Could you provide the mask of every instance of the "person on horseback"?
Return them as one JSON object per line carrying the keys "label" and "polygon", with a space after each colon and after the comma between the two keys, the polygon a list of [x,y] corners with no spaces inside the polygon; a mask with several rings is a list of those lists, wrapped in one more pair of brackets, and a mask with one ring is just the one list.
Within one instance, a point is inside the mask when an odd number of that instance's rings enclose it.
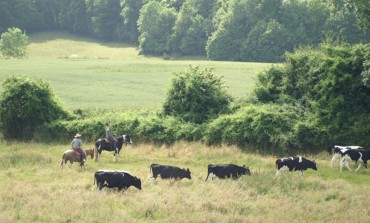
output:
{"label": "person on horseback", "polygon": [[85,154],[83,150],[82,149],[82,140],[80,139],[81,135],[77,133],[71,143],[71,144],[73,150],[78,152],[80,155],[80,163],[83,163],[85,160]]}
{"label": "person on horseback", "polygon": [[106,130],[106,138],[111,142],[112,142],[113,149],[116,149],[117,140],[116,140],[114,132],[113,134],[112,124],[109,124],[108,128]]}

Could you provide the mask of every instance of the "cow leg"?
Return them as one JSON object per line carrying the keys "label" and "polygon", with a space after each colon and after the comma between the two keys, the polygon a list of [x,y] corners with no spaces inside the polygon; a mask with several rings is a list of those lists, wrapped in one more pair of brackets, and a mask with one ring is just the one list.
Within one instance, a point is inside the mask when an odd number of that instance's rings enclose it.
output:
{"label": "cow leg", "polygon": [[348,171],[352,171],[349,165],[349,164],[348,160],[345,161],[345,166],[350,170]]}
{"label": "cow leg", "polygon": [[212,172],[208,174],[206,180],[204,181],[207,181],[210,176],[211,180],[213,180],[213,178],[214,174]]}
{"label": "cow leg", "polygon": [[360,169],[362,165],[361,162],[360,162],[356,170],[354,171],[356,172]]}
{"label": "cow leg", "polygon": [[340,172],[342,172],[343,165],[345,165],[348,169],[350,172],[351,170],[350,166],[349,168],[349,163],[347,157],[348,156],[343,156],[345,157],[342,157],[340,164]]}
{"label": "cow leg", "polygon": [[302,169],[301,171],[301,176],[305,175],[304,174],[304,171]]}
{"label": "cow leg", "polygon": [[99,190],[103,190],[102,189],[104,186],[104,184],[100,182],[98,183],[97,184],[97,188],[99,188]]}
{"label": "cow leg", "polygon": [[277,170],[276,175],[277,176],[282,175],[280,174],[284,171],[288,171],[290,169],[286,166],[285,166],[281,167],[281,168]]}
{"label": "cow leg", "polygon": [[339,157],[340,158],[339,156],[341,155],[338,156],[338,154],[334,154],[331,161],[331,167],[333,167],[333,163],[338,160],[340,161]]}

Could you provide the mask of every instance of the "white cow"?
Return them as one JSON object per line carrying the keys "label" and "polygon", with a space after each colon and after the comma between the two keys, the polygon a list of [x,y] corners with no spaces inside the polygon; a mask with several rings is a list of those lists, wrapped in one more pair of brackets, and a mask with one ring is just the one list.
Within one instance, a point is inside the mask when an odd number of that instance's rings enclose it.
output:
{"label": "white cow", "polygon": [[332,167],[334,162],[336,162],[340,163],[340,161],[342,158],[343,153],[348,150],[353,149],[357,150],[358,149],[362,149],[362,147],[360,146],[343,146],[335,145],[333,149],[332,150],[333,156],[331,162],[331,167]]}

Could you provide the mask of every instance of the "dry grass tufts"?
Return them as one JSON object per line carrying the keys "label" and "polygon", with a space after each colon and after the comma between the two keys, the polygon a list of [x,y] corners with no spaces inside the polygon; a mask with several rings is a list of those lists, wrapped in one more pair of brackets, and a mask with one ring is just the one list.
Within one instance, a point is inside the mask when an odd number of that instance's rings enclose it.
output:
{"label": "dry grass tufts", "polygon": [[[31,144],[27,146],[16,144],[4,146],[0,144],[0,156],[2,160],[16,158],[17,161],[0,165],[0,177],[2,188],[0,192],[0,219],[4,222],[174,222],[282,222],[292,218],[296,222],[369,222],[368,200],[366,193],[369,189],[368,173],[364,171],[357,174],[346,172],[340,173],[337,168],[330,168],[330,156],[322,156],[318,161],[319,171],[307,171],[303,177],[297,172],[284,174],[275,178],[275,157],[268,157],[241,152],[237,148],[224,146],[209,148],[199,143],[189,143],[181,142],[170,147],[145,144],[126,147],[122,152],[119,162],[114,162],[110,153],[104,152],[99,162],[87,161],[85,171],[80,171],[77,164],[63,169],[59,168],[60,155],[65,149],[63,145],[48,146]],[[93,174],[98,169],[125,169],[142,180],[142,191],[133,187],[121,192],[114,189],[97,190],[93,183]],[[245,164],[251,167],[253,175],[244,176],[237,180],[222,180],[216,178],[212,181],[205,182],[208,163],[228,163]],[[184,179],[180,181],[158,179],[154,181],[150,179],[149,167],[152,162],[188,167],[192,172],[192,180]],[[35,157],[41,157],[41,162],[35,162]],[[31,147],[32,152],[28,152]]]}

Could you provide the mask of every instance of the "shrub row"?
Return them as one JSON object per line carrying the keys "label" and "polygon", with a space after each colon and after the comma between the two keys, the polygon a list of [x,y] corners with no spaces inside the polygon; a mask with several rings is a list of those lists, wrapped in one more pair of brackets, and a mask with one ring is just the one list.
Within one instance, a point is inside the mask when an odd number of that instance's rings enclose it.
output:
{"label": "shrub row", "polygon": [[325,131],[319,129],[313,122],[309,121],[297,112],[294,107],[273,105],[249,105],[238,109],[235,113],[222,115],[212,121],[201,124],[197,124],[189,122],[185,122],[176,117],[163,115],[159,112],[141,111],[127,111],[118,113],[110,112],[108,114],[98,113],[91,117],[87,118],[82,118],[71,121],[63,121],[59,120],[48,124],[39,129],[34,137],[36,141],[47,141],[54,142],[56,141],[68,143],[77,132],[83,135],[84,141],[93,141],[99,138],[105,137],[105,129],[108,123],[113,123],[115,133],[120,134],[130,134],[135,143],[146,142],[171,145],[177,141],[201,141],[210,145],[225,144],[236,145],[246,150],[252,151],[258,148],[258,152],[264,153],[277,154],[292,152],[310,152],[319,151],[325,141]]}

